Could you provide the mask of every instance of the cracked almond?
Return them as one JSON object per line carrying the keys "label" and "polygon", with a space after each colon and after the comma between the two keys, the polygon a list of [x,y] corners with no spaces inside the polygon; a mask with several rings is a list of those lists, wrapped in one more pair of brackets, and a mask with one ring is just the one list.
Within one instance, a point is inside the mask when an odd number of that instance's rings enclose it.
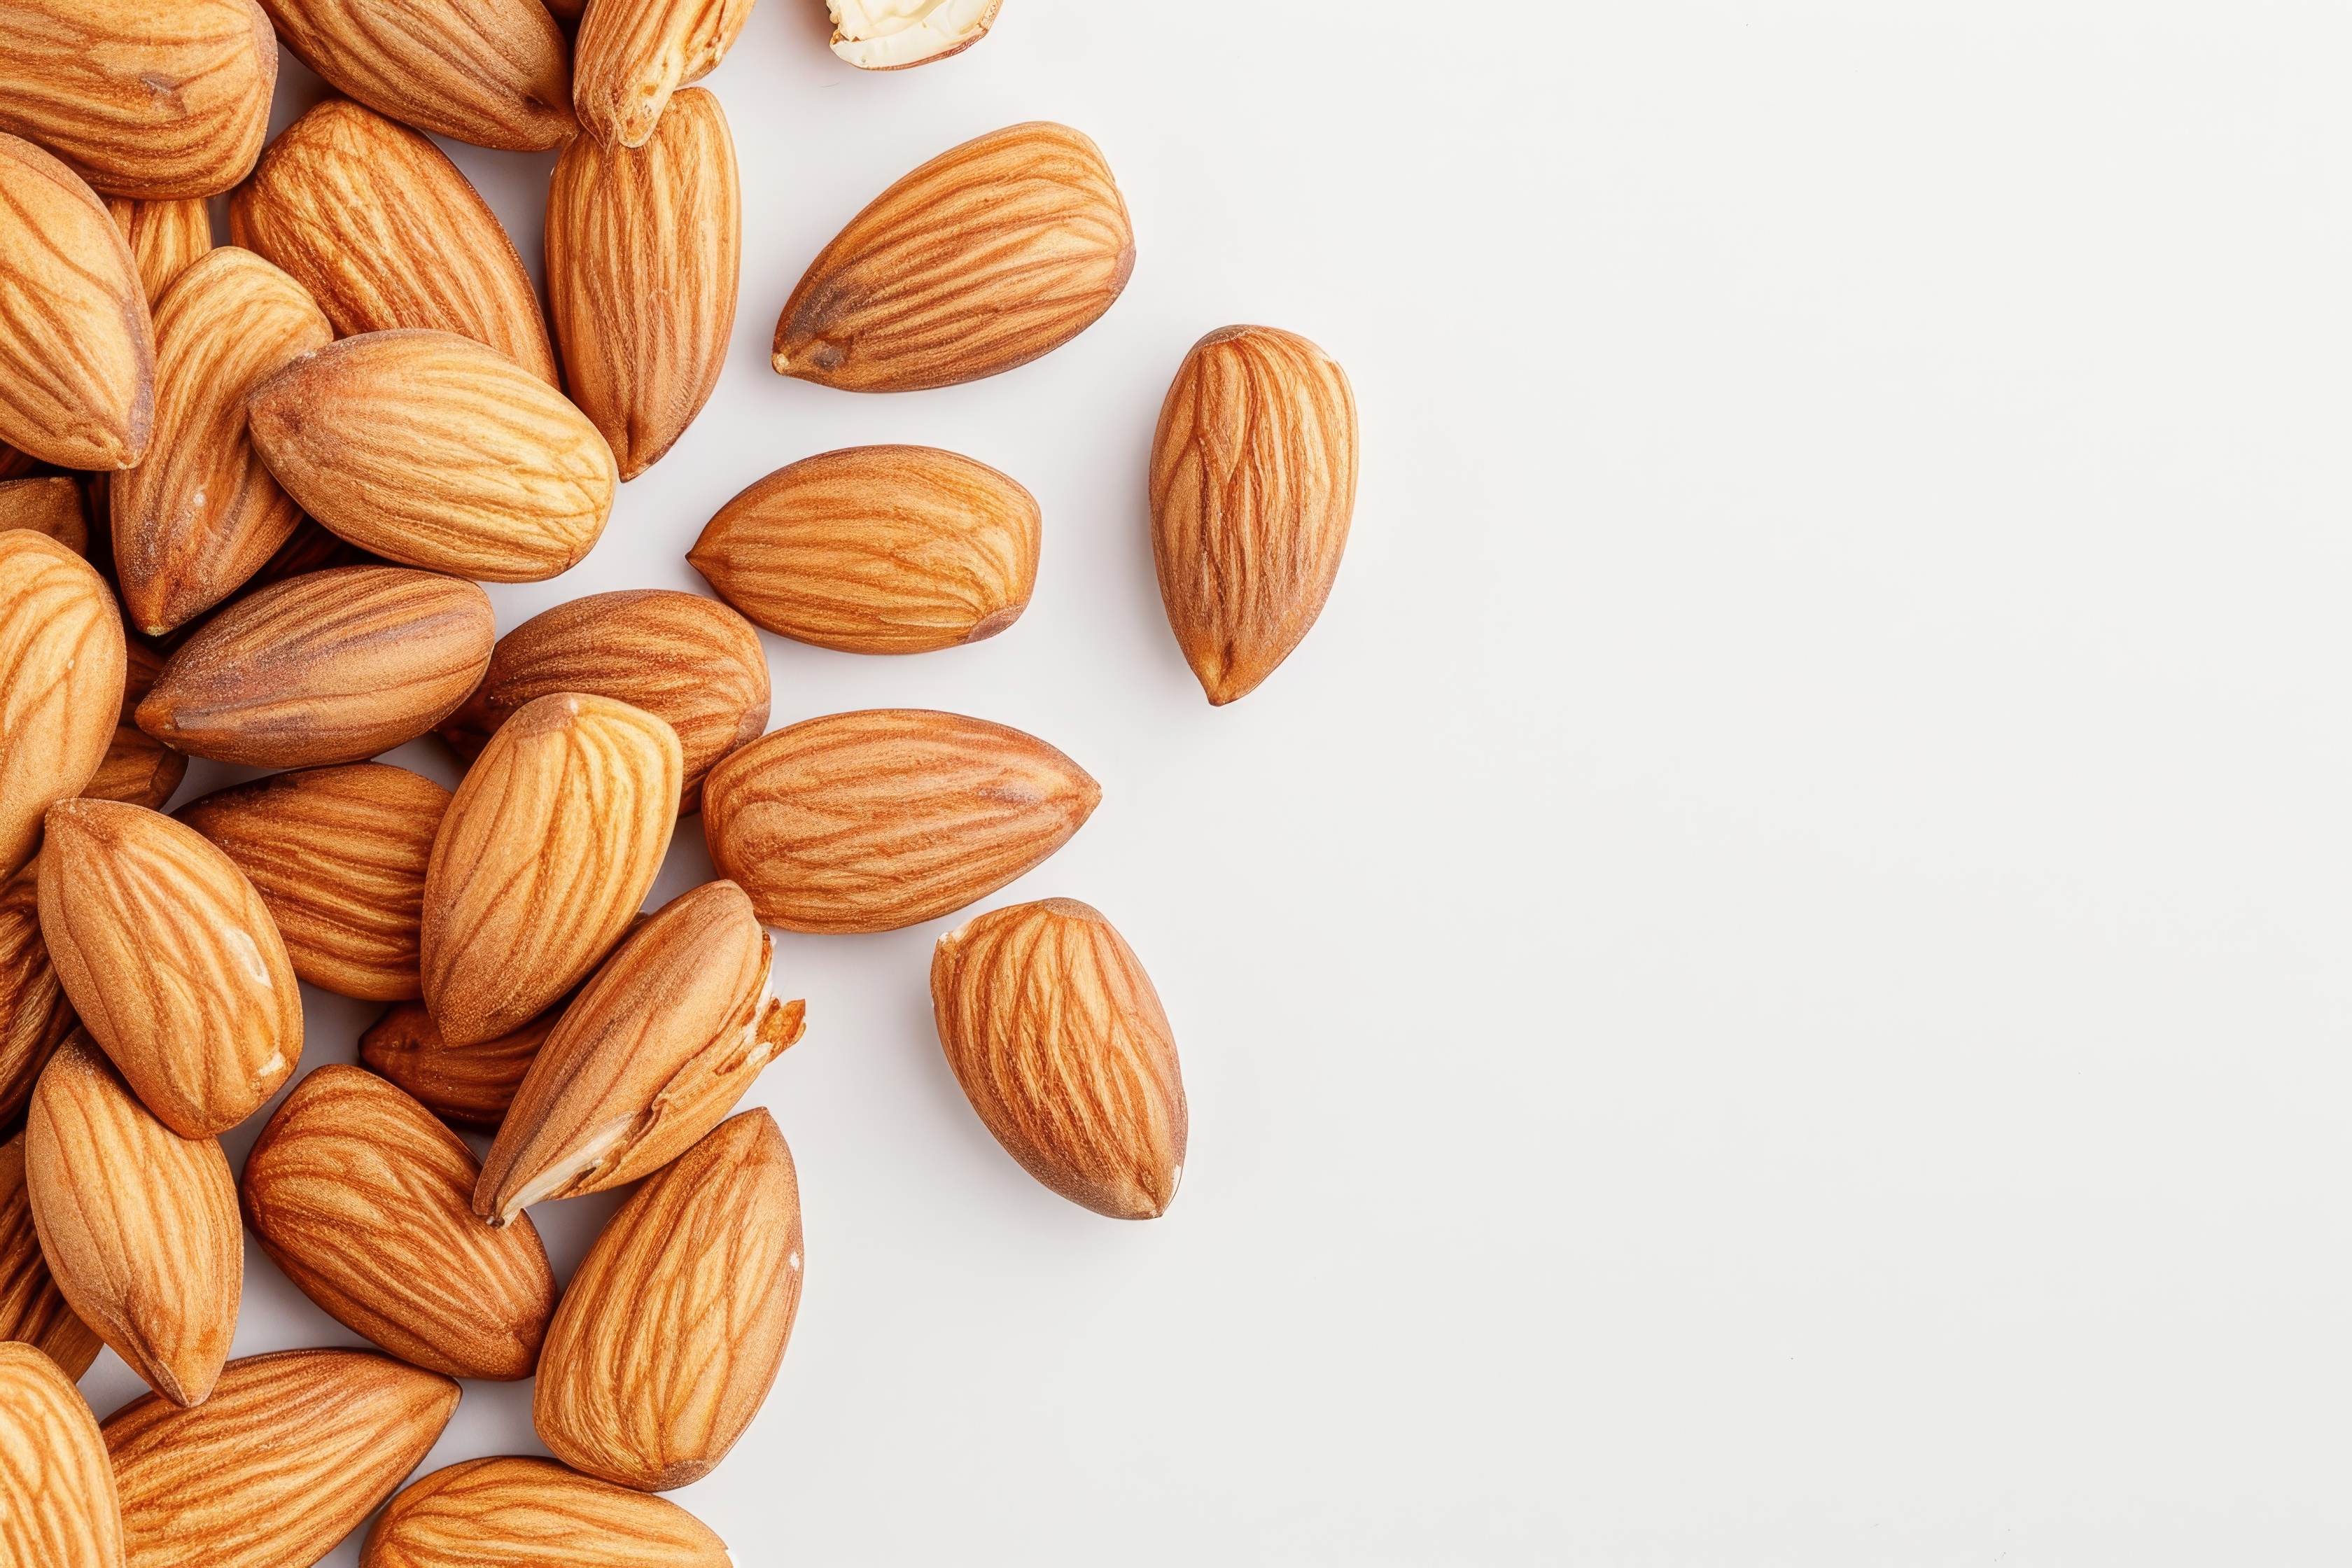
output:
{"label": "cracked almond", "polygon": [[834,26],[830,47],[836,57],[865,70],[897,70],[929,63],[959,54],[986,36],[1001,10],[1003,0],[826,0]]}

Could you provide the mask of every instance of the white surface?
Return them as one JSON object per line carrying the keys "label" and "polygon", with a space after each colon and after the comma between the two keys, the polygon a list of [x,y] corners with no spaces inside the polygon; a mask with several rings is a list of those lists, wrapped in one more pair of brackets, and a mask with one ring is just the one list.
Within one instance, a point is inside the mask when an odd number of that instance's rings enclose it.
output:
{"label": "white surface", "polygon": [[[713,405],[565,579],[493,592],[503,624],[596,589],[700,585],[680,556],[717,505],[781,463],[841,445],[915,440],[969,452],[1029,484],[1047,518],[1037,598],[1013,631],[980,647],[893,661],[772,643],[776,722],[872,704],[939,705],[1017,724],[1066,748],[1105,784],[1103,808],[1060,856],[988,903],[1071,894],[1105,909],[1150,965],[1181,1040],[1193,1129],[1184,1192],[1163,1222],[1104,1222],[1032,1184],[971,1116],[931,1037],[925,971],[938,925],[863,940],[779,938],[781,986],[810,1000],[810,1037],[760,1083],[800,1161],[811,1268],[792,1351],[762,1417],[715,1477],[678,1495],[752,1563],[2336,1563],[2350,1552],[2346,1164],[2352,728],[2346,721],[2352,113],[2339,10],[2284,5],[1671,4],[1473,13],[1426,5],[1192,6],[1011,0],[992,37],[946,64],[866,78],[830,57],[820,0],[763,0],[714,85],[741,153],[746,267],[732,356]],[[765,360],[776,311],[815,249],[891,179],[959,140],[1032,117],[1093,134],[1119,174],[1140,238],[1134,285],[1103,322],[1045,362],[971,387],[877,399],[782,381]],[[1164,385],[1198,334],[1242,320],[1305,331],[1349,369],[1364,416],[1356,535],[1322,625],[1260,692],[1221,712],[1202,702],[1165,628],[1150,571],[1140,473]],[[349,1342],[254,1256],[238,1351]],[[526,1389],[474,1385],[432,1460],[532,1448]],[[533,255],[547,160],[454,150]],[[314,997],[308,1063],[346,1058],[370,1008]],[[567,1271],[607,1204],[539,1211]],[[658,898],[708,875],[698,841],[677,849]],[[110,1356],[87,1384],[101,1411],[133,1389]]]}

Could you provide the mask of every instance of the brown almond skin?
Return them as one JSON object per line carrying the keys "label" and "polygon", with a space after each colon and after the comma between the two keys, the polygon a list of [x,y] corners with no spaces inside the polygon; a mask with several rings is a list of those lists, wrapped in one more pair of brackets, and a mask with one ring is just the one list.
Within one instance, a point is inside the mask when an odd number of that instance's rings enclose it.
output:
{"label": "brown almond skin", "polygon": [[630,590],[583,596],[541,613],[500,638],[480,687],[437,731],[460,756],[472,761],[513,711],[543,696],[565,690],[590,692],[628,703],[668,722],[679,740],[683,769],[679,815],[698,811],[704,779],[716,761],[764,732],[770,710],[770,684],[764,652],[751,626],[730,607],[699,595],[667,590]]}
{"label": "brown almond skin", "polygon": [[764,629],[809,644],[859,654],[912,654],[956,647],[993,637],[1018,619],[1034,589],[1042,522],[1034,497],[1009,477],[972,459],[923,446],[881,446],[829,452],[796,462],[759,480],[729,501],[706,527],[687,559],[726,601]]}
{"label": "brown almond skin", "polygon": [[129,1568],[286,1568],[317,1562],[362,1522],[425,1457],[454,1415],[461,1391],[452,1380],[365,1351],[298,1350],[238,1359],[226,1366],[210,1399],[198,1409],[184,1410],[151,1394],[114,1411],[100,1429],[119,1489]]}
{"label": "brown almond skin", "polygon": [[135,726],[135,709],[163,673],[164,658],[142,643],[126,644],[126,679],[118,722],[104,759],[81,793],[85,798],[116,801],[160,810],[184,779],[189,758],[168,748]]}
{"label": "brown almond skin", "polygon": [[1045,860],[1079,828],[1100,802],[1100,785],[1067,757],[1040,740],[1005,726],[950,713],[877,709],[813,720],[776,731],[734,752],[712,771],[704,789],[705,830],[715,867],[749,893],[761,922],[800,931],[836,934],[893,931],[948,914],[992,892]]}
{"label": "brown almond skin", "polygon": [[630,150],[646,145],[676,89],[699,80],[718,66],[740,32],[753,7],[751,0],[591,0],[583,9],[574,49],[574,105],[583,130],[597,141]]}
{"label": "brown almond skin", "polygon": [[266,1253],[308,1297],[338,1321],[412,1364],[459,1377],[514,1381],[531,1375],[555,1303],[555,1286],[546,1253],[527,1215],[498,1230],[478,1223],[468,1208],[480,1171],[469,1149],[421,1104],[388,1081],[358,1067],[330,1063],[304,1078],[271,1119],[247,1159],[241,1184],[244,1215]]}
{"label": "brown almond skin", "polygon": [[33,1097],[26,1134],[26,1177],[41,1248],[61,1293],[73,1310],[152,1387],[177,1405],[204,1402],[227,1358],[241,1298],[242,1239],[234,1183],[216,1141],[183,1139],[147,1110],[102,1054],[78,1032],[51,1058]]}
{"label": "brown almond skin", "polygon": [[37,910],[37,859],[20,868],[0,887],[0,1128],[11,1124],[26,1105],[40,1072],[54,1049],[77,1025],[41,936]]}
{"label": "brown almond skin", "polygon": [[1126,286],[1136,258],[1131,224],[1115,180],[1093,142],[1067,126],[1035,121],[1006,128],[949,151],[905,176],[863,210],[815,258],[784,306],[774,338],[772,363],[777,373],[851,392],[908,391],[960,384],[1000,374],[1039,358],[1074,338],[1108,310]]}
{"label": "brown almond skin", "polygon": [[0,481],[0,530],[24,529],[43,534],[86,559],[89,542],[88,521],[79,482],[68,477],[36,477]]}
{"label": "brown almond skin", "polygon": [[88,563],[54,540],[26,529],[0,531],[0,665],[10,676],[0,690],[0,732],[9,742],[0,749],[0,871],[13,873],[32,857],[40,840],[42,816],[54,803],[79,795],[101,763],[110,744],[126,677],[126,640],[112,594]]}
{"label": "brown almond skin", "polygon": [[124,1568],[122,1531],[113,1478],[96,1423],[79,1392],[51,1359],[31,1346],[0,1342],[0,1562],[33,1568]]}
{"label": "brown almond skin", "polygon": [[570,47],[546,8],[533,0],[389,0],[362,9],[332,0],[265,0],[278,36],[313,71],[348,96],[410,126],[483,147],[534,153],[560,145],[579,129],[571,106]]}
{"label": "brown almond skin", "polygon": [[731,1568],[723,1541],[681,1508],[668,1500],[576,1473],[543,1458],[507,1457],[467,1460],[429,1474],[396,1497],[372,1529],[361,1557],[362,1568]]}
{"label": "brown almond skin", "polygon": [[512,1033],[464,1047],[449,1047],[422,1002],[404,1002],[392,1006],[359,1038],[362,1064],[412,1095],[436,1115],[452,1125],[494,1131],[501,1124],[530,1064],[562,1016],[564,1005],[562,1001]]}
{"label": "brown almond skin", "polygon": [[688,1485],[715,1468],[754,1418],[781,1365],[800,1296],[803,1271],[799,1194],[791,1153],[767,1110],[753,1110],[723,1122],[679,1159],[647,1180],[612,1219],[567,1287],[543,1350],[532,1409],[537,1434],[559,1459],[590,1475],[649,1492]]}
{"label": "brown almond skin", "polygon": [[448,790],[402,767],[364,763],[285,773],[214,792],[181,808],[174,816],[222,850],[252,882],[286,942],[289,962],[299,978],[341,995],[375,1001],[421,997],[418,933],[430,848],[451,798]]}
{"label": "brown almond skin", "polygon": [[256,592],[207,622],[175,652],[135,715],[142,729],[187,754],[257,766],[296,768],[363,760],[428,731],[458,706],[487,669],[495,640],[495,616],[486,594],[475,584],[436,573],[397,567],[348,567],[302,575]]}
{"label": "brown almond skin", "polygon": [[272,261],[305,286],[341,338],[402,327],[448,331],[475,339],[509,356],[551,387],[557,384],[556,363],[533,287],[519,256],[491,210],[449,160],[424,136],[357,103],[337,98],[319,104],[276,138],[251,180],[238,190],[230,207],[231,241]]}
{"label": "brown almond skin", "polygon": [[25,1139],[21,1133],[0,1145],[0,1341],[28,1344],[48,1355],[69,1379],[78,1380],[94,1361],[101,1342],[64,1301],[41,1253],[26,1177]]}
{"label": "brown almond skin", "polygon": [[113,196],[106,197],[106,206],[131,249],[144,294],[152,308],[182,272],[213,248],[210,213],[204,198],[147,200]]}

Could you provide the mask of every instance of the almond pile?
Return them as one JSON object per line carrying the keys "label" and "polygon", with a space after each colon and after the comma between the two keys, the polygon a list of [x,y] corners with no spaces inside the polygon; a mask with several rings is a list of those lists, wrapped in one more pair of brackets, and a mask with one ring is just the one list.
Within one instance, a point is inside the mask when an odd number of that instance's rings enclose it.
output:
{"label": "almond pile", "polygon": [[[1087,823],[1101,787],[1055,744],[979,717],[912,709],[834,713],[772,730],[759,631],[866,656],[938,652],[1006,633],[1033,595],[1044,530],[1031,490],[971,457],[913,445],[813,454],[752,483],[709,521],[688,557],[717,598],[652,589],[574,598],[499,636],[482,584],[556,577],[596,548],[620,486],[661,460],[714,395],[736,315],[743,190],[719,98],[698,86],[739,37],[748,0],[0,0],[0,1565],[307,1568],[373,1515],[362,1562],[379,1568],[726,1563],[720,1540],[660,1493],[709,1475],[754,1421],[786,1352],[804,1270],[793,1156],[768,1110],[737,1107],[805,1027],[804,1004],[771,995],[772,928],[832,935],[892,931],[961,911],[1041,864]],[[1084,332],[1126,289],[1137,253],[1125,201],[1098,148],[1067,126],[1022,122],[946,151],[887,187],[810,261],[774,329],[775,372],[848,392],[940,388],[1014,369]],[[1213,704],[1247,695],[1301,642],[1333,585],[1355,497],[1356,412],[1340,368],[1301,336],[1246,325],[1209,332],[1186,356],[1165,399],[1147,476],[1156,568],[1174,638]],[[987,911],[938,940],[929,981],[944,1057],[987,1130],[1046,1188],[1107,1216],[1159,1216],[1181,1184],[1188,1121],[1173,1031],[1138,955],[1094,908],[1057,897]],[[861,69],[898,69],[954,56],[991,32],[1002,0],[828,0],[835,54]],[[426,132],[492,148],[559,152],[547,195],[547,312],[498,219]],[[307,1297],[378,1351],[299,1350],[231,1361],[247,1235]],[[527,1380],[545,1458],[475,1458],[406,1483],[458,1405],[460,1379]],[[303,1070],[301,983],[389,1005],[343,1063]],[[558,1288],[532,1205],[633,1185],[571,1281]],[[681,818],[698,816],[720,879],[642,910]],[[264,147],[281,45],[339,90]],[[106,1345],[153,1390],[100,1423],[73,1384]],[[277,771],[164,813],[193,756]],[[373,758],[431,733],[464,765],[456,791]],[[239,1173],[218,1139],[278,1100]],[[214,247],[205,201],[223,195],[232,245]]]}

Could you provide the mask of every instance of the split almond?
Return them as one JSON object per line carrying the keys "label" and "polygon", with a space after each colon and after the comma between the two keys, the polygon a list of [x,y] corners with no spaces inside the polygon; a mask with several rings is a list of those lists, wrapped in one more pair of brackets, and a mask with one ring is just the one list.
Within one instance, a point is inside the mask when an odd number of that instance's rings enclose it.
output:
{"label": "split almond", "polygon": [[55,803],[81,793],[106,755],[124,688],[127,642],[112,595],[89,564],[60,543],[28,529],[0,531],[0,668],[10,671],[0,695],[0,872],[12,873],[32,857],[39,840],[43,814]]}
{"label": "split almond", "polygon": [[107,208],[130,247],[145,299],[154,307],[179,275],[213,247],[210,212],[204,198],[142,200],[117,196],[106,198]]}
{"label": "split almond", "polygon": [[40,934],[37,908],[37,859],[22,868],[0,886],[0,1126],[8,1125],[22,1111],[49,1056],[76,1024]]}
{"label": "split almond", "polygon": [[830,45],[836,57],[866,70],[895,70],[929,63],[958,54],[986,36],[1001,9],[1003,0],[827,0],[835,27]]}
{"label": "split almond", "polygon": [[749,18],[753,0],[587,0],[575,44],[573,100],[582,125],[593,138],[628,149],[646,146],[675,90],[702,79],[718,66]]}
{"label": "split almond", "polygon": [[27,1568],[123,1568],[123,1540],[115,1485],[96,1423],[74,1383],[46,1355],[26,1344],[0,1343],[0,1561]]}
{"label": "split almond", "polygon": [[372,1529],[360,1560],[362,1568],[509,1568],[541,1563],[566,1568],[731,1568],[721,1539],[681,1508],[668,1500],[584,1476],[541,1458],[509,1457],[472,1459],[436,1470],[395,1497]]}
{"label": "split almond", "polygon": [[466,1046],[449,1046],[422,1002],[404,1002],[389,1009],[359,1038],[362,1064],[410,1094],[443,1121],[456,1125],[494,1131],[501,1124],[530,1064],[563,1014],[562,1002],[509,1034]]}
{"label": "split almond", "polygon": [[80,485],[75,479],[61,476],[0,480],[0,531],[24,529],[43,534],[88,559],[89,530]]}
{"label": "split almond", "polygon": [[122,700],[112,740],[100,766],[82,791],[83,797],[114,801],[160,809],[172,796],[184,778],[189,758],[168,748],[135,725],[135,709],[163,672],[164,660],[143,643],[126,643],[127,670]]}
{"label": "split almond", "polygon": [[420,130],[488,148],[535,153],[559,145],[578,129],[571,106],[570,48],[546,8],[535,0],[382,0],[361,8],[331,0],[265,0],[280,41],[317,74],[349,97]]}
{"label": "split almond", "polygon": [[70,1379],[78,1380],[94,1361],[101,1342],[64,1301],[42,1255],[31,1207],[25,1166],[25,1140],[21,1133],[0,1145],[0,1341],[28,1344],[48,1355]]}

